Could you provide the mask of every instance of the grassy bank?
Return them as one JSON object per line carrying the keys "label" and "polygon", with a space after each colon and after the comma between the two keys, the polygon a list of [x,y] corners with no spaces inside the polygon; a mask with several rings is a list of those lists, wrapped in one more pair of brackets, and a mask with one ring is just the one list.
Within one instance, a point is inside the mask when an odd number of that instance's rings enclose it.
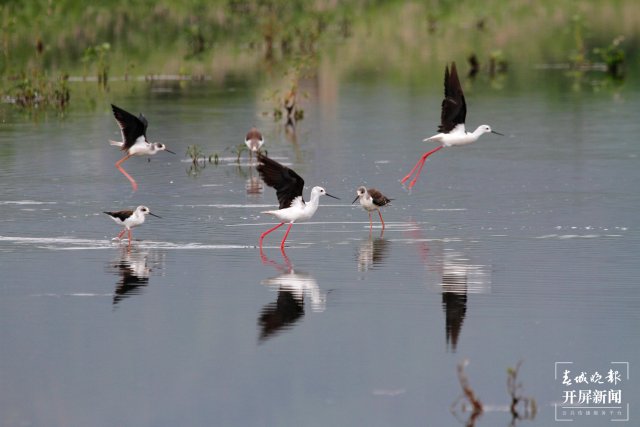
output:
{"label": "grassy bank", "polygon": [[318,0],[311,2],[299,0],[192,0],[188,2],[105,0],[97,4],[75,0],[13,0],[0,6],[2,60],[0,67],[3,94],[15,89],[17,83],[36,87],[48,82],[64,82],[64,75],[97,77],[102,84],[115,76],[162,74],[204,75],[221,78],[228,73],[260,70],[278,73],[302,63],[312,68],[318,59],[331,62],[340,75],[394,74],[417,78],[427,68],[441,74],[440,67],[430,67],[454,59],[463,60],[474,53],[484,67],[492,60],[507,63],[589,62],[602,59],[593,49],[608,47],[617,36],[624,36],[619,46],[627,59],[637,57],[639,39],[640,5],[636,0],[597,0],[586,2],[543,0],[432,1],[420,2],[357,0],[350,1]]}

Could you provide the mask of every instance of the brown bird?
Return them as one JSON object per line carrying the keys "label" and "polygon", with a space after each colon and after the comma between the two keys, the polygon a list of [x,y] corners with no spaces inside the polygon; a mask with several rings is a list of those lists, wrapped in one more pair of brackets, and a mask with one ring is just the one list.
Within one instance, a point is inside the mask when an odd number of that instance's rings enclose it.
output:
{"label": "brown bird", "polygon": [[356,202],[359,198],[361,206],[369,213],[370,227],[370,232],[372,228],[372,217],[371,213],[377,210],[382,224],[382,228],[384,231],[385,225],[380,210],[380,208],[389,204],[392,199],[388,198],[375,188],[367,188],[361,185],[357,190],[357,195],[352,204]]}
{"label": "brown bird", "polygon": [[256,127],[252,127],[245,137],[245,144],[249,150],[250,160],[252,160],[252,156],[254,152],[258,152],[264,144],[264,140],[263,136]]}

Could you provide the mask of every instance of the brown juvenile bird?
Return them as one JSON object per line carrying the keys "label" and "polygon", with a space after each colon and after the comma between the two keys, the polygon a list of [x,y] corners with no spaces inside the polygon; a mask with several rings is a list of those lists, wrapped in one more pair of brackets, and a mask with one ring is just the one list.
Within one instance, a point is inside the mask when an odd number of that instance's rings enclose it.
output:
{"label": "brown juvenile bird", "polygon": [[249,149],[250,161],[252,160],[253,153],[257,153],[260,150],[264,143],[264,139],[262,134],[260,133],[256,127],[252,127],[245,137],[245,143],[248,149]]}
{"label": "brown juvenile bird", "polygon": [[370,232],[372,228],[372,217],[371,212],[378,211],[379,216],[382,224],[382,228],[384,231],[385,225],[380,210],[380,208],[390,203],[391,199],[388,198],[375,188],[367,188],[361,185],[357,190],[357,195],[352,204],[356,202],[359,198],[361,206],[369,213],[370,227]]}

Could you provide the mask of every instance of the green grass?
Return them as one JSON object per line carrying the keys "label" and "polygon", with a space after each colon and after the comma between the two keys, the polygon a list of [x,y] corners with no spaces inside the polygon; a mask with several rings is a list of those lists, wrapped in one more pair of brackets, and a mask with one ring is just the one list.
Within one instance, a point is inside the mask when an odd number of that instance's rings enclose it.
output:
{"label": "green grass", "polygon": [[312,68],[329,62],[339,76],[383,75],[405,79],[425,79],[425,70],[440,76],[443,63],[453,60],[463,62],[474,52],[485,68],[491,55],[499,54],[506,63],[531,64],[550,62],[585,62],[603,59],[614,39],[623,35],[624,41],[617,46],[623,58],[636,58],[639,40],[640,4],[635,0],[594,0],[587,2],[547,0],[426,1],[324,0],[199,0],[179,1],[157,0],[105,0],[97,3],[74,0],[9,0],[0,5],[1,51],[0,60],[1,92],[5,96],[24,75],[57,80],[61,74],[98,77],[104,85],[113,76],[157,74],[222,75],[252,69],[279,74],[302,63]]}

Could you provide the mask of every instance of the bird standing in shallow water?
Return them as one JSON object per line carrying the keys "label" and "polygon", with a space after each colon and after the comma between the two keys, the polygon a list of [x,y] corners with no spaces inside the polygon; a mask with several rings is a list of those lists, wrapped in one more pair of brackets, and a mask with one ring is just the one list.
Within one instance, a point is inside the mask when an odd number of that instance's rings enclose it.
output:
{"label": "bird standing in shallow water", "polygon": [[289,225],[280,246],[283,251],[286,239],[294,222],[299,222],[309,220],[315,213],[318,207],[320,196],[325,195],[337,199],[338,198],[327,193],[324,188],[317,186],[312,188],[309,202],[305,202],[302,196],[304,181],[295,171],[286,167],[258,152],[257,157],[260,164],[256,167],[262,178],[267,185],[276,189],[276,194],[279,201],[279,210],[264,211],[263,213],[276,217],[281,223],[261,234],[259,242],[261,248],[264,237],[284,224],[289,222]]}
{"label": "bird standing in shallow water", "polygon": [[118,224],[124,227],[115,239],[120,239],[124,233],[128,231],[128,246],[131,247],[132,237],[132,233],[131,229],[144,223],[146,215],[151,215],[161,219],[158,215],[151,213],[148,207],[140,205],[134,210],[136,211],[127,210],[111,212],[107,211],[103,212],[109,216]]}
{"label": "bird standing in shallow water", "polygon": [[436,142],[442,144],[423,155],[413,168],[401,181],[404,184],[415,172],[415,176],[409,184],[410,189],[414,186],[419,176],[427,158],[434,153],[445,147],[466,145],[475,142],[479,137],[485,133],[503,134],[492,130],[490,126],[486,125],[481,125],[473,132],[466,132],[465,128],[466,108],[466,104],[463,92],[458,76],[455,61],[451,66],[451,73],[447,65],[445,72],[444,84],[445,88],[445,96],[442,102],[441,117],[441,123],[438,128],[439,133],[423,140],[425,142]]}
{"label": "bird standing in shallow water", "polygon": [[253,127],[247,134],[245,138],[245,144],[249,150],[250,160],[251,162],[252,160],[253,153],[257,153],[260,150],[264,143],[263,135],[259,132],[257,128]]}
{"label": "bird standing in shallow water", "polygon": [[130,113],[112,104],[112,108],[114,116],[120,128],[122,136],[122,141],[110,141],[110,145],[120,147],[121,151],[126,151],[127,155],[114,164],[120,171],[131,182],[134,192],[138,187],[136,181],[122,168],[121,164],[133,156],[153,155],[160,151],[166,151],[175,155],[175,153],[167,149],[165,145],[160,143],[150,143],[146,138],[146,131],[148,123],[145,117],[141,114],[137,117]]}
{"label": "bird standing in shallow water", "polygon": [[391,199],[388,198],[375,188],[367,188],[361,185],[357,190],[357,195],[352,204],[356,202],[359,198],[360,204],[369,214],[370,228],[370,233],[372,229],[372,211],[378,211],[382,226],[382,230],[384,231],[385,225],[380,210],[380,208],[390,203]]}

